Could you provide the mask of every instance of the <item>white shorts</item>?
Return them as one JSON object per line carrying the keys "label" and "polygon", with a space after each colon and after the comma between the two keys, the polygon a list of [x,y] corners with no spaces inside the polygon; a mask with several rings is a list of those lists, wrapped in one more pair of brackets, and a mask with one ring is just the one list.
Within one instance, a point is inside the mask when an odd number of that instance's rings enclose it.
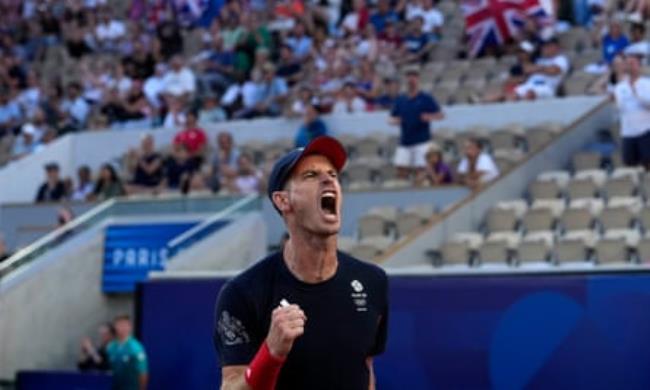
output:
{"label": "white shorts", "polygon": [[426,154],[430,146],[430,142],[423,142],[425,143],[407,146],[398,146],[395,153],[393,162],[396,167],[407,168],[422,168],[426,166]]}
{"label": "white shorts", "polygon": [[551,98],[555,96],[555,92],[549,85],[530,82],[526,82],[517,86],[515,89],[515,92],[519,98],[525,98],[530,91],[534,92],[536,98],[540,99]]}

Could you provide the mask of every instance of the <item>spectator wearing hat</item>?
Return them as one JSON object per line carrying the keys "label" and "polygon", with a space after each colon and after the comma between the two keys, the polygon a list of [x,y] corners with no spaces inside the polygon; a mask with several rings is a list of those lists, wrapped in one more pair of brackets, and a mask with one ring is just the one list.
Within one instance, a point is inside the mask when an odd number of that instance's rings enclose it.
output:
{"label": "spectator wearing hat", "polygon": [[314,139],[322,135],[327,135],[328,132],[327,127],[320,117],[320,108],[317,104],[317,102],[312,102],[312,104],[308,105],[305,110],[303,123],[299,129],[295,139],[295,143],[296,147],[303,147],[305,146]]}
{"label": "spectator wearing hat", "polygon": [[64,199],[66,192],[65,184],[60,178],[60,169],[58,163],[52,162],[45,165],[46,180],[38,189],[35,201],[38,203],[49,202],[58,202]]}
{"label": "spectator wearing hat", "polygon": [[620,114],[621,122],[622,154],[625,165],[632,166],[643,166],[650,170],[650,78],[641,76],[643,56],[641,52],[628,51],[625,56],[625,69],[628,76],[621,79],[614,89],[615,100]]}
{"label": "spectator wearing hat", "polygon": [[425,155],[426,161],[426,165],[424,170],[419,172],[416,182],[419,185],[428,185],[433,186],[451,184],[453,180],[450,167],[444,162],[442,151],[438,145],[432,143],[429,147]]}
{"label": "spectator wearing hat", "polygon": [[42,135],[34,125],[30,123],[25,123],[21,128],[20,136],[14,143],[12,151],[12,159],[16,160],[33,153],[37,150],[40,144],[39,144],[38,140]]}
{"label": "spectator wearing hat", "polygon": [[508,100],[531,100],[555,97],[559,87],[570,68],[570,64],[568,58],[560,52],[560,47],[557,38],[552,38],[543,43],[541,57],[536,60],[534,64],[526,64],[523,69],[527,78],[525,82],[517,86],[512,93],[508,95]]}
{"label": "spectator wearing hat", "polygon": [[420,90],[418,70],[408,70],[407,75],[407,93],[398,97],[390,113],[390,123],[400,126],[400,140],[394,158],[394,163],[397,168],[399,177],[407,178],[412,174],[424,169],[426,162],[425,156],[431,139],[431,131],[430,122],[443,119],[444,115],[435,99],[431,95]]}

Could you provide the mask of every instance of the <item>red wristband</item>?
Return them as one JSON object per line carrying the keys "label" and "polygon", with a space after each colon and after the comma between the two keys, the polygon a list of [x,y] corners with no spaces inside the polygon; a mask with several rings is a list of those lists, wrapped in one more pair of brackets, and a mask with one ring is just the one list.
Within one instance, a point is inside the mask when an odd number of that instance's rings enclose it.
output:
{"label": "red wristband", "polygon": [[251,362],[245,373],[245,379],[248,385],[254,390],[274,390],[281,369],[286,359],[273,356],[270,351],[266,342],[264,342]]}

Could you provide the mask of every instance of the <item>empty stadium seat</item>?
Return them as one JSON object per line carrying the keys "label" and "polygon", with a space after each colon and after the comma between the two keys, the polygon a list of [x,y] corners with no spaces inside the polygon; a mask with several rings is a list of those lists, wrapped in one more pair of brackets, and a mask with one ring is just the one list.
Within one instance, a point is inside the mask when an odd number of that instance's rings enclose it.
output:
{"label": "empty stadium seat", "polygon": [[595,256],[598,264],[602,264],[623,263],[627,262],[628,254],[627,245],[624,238],[602,238],[596,243],[595,250]]}
{"label": "empty stadium seat", "polygon": [[489,233],[497,232],[502,231],[511,231],[515,229],[517,224],[518,219],[515,210],[509,209],[492,208],[488,212],[486,219],[486,228]]}
{"label": "empty stadium seat", "polygon": [[600,169],[601,165],[601,155],[597,153],[591,152],[579,152],[574,154],[572,158],[572,166],[575,171],[596,169]]}
{"label": "empty stadium seat", "polygon": [[602,212],[600,216],[599,220],[604,230],[619,229],[625,229],[630,228],[634,219],[634,215],[630,208],[623,206],[618,206],[616,207],[606,207]]}
{"label": "empty stadium seat", "polygon": [[613,178],[607,180],[604,186],[604,191],[608,197],[623,196],[632,196],[636,194],[637,189],[637,185],[631,177],[627,176]]}
{"label": "empty stadium seat", "polygon": [[559,263],[578,262],[583,262],[587,260],[588,253],[587,252],[587,247],[582,239],[574,238],[562,238],[555,244],[554,253],[554,260]]}
{"label": "empty stadium seat", "polygon": [[561,195],[562,191],[560,186],[557,182],[537,179],[530,184],[528,189],[529,195],[532,200],[547,199],[557,199]]}
{"label": "empty stadium seat", "polygon": [[530,209],[523,217],[521,221],[523,228],[526,232],[547,231],[554,229],[555,217],[552,210],[544,208]]}
{"label": "empty stadium seat", "polygon": [[599,187],[595,181],[591,178],[573,178],[569,183],[567,187],[567,196],[571,199],[590,198],[597,197],[599,193],[598,192]]}
{"label": "empty stadium seat", "polygon": [[363,238],[365,237],[380,236],[384,235],[388,233],[388,224],[389,222],[384,216],[375,214],[367,214],[358,219],[358,227],[359,237]]}
{"label": "empty stadium seat", "polygon": [[442,244],[439,250],[441,259],[443,265],[469,265],[470,261],[470,247],[467,242],[459,241],[450,241]]}
{"label": "empty stadium seat", "polygon": [[504,241],[486,241],[480,246],[478,251],[481,264],[507,264],[510,259],[508,244]]}

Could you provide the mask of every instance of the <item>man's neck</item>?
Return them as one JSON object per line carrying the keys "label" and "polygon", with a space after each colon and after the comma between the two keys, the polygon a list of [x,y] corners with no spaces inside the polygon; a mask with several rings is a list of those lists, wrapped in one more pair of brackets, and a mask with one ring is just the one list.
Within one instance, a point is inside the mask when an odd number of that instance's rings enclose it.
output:
{"label": "man's neck", "polygon": [[640,74],[631,74],[629,79],[630,83],[630,84],[634,84],[640,77]]}
{"label": "man's neck", "polygon": [[120,344],[126,342],[130,336],[119,337],[118,335],[117,339]]}
{"label": "man's neck", "polygon": [[306,283],[318,283],[329,279],[335,275],[338,266],[338,262],[336,250],[337,247],[336,236],[333,236],[325,238],[311,235],[292,234],[285,246],[283,251],[285,263],[292,274],[298,279]]}
{"label": "man's neck", "polygon": [[414,97],[419,93],[419,89],[412,89],[414,90],[409,89],[407,92],[409,97],[413,98]]}

